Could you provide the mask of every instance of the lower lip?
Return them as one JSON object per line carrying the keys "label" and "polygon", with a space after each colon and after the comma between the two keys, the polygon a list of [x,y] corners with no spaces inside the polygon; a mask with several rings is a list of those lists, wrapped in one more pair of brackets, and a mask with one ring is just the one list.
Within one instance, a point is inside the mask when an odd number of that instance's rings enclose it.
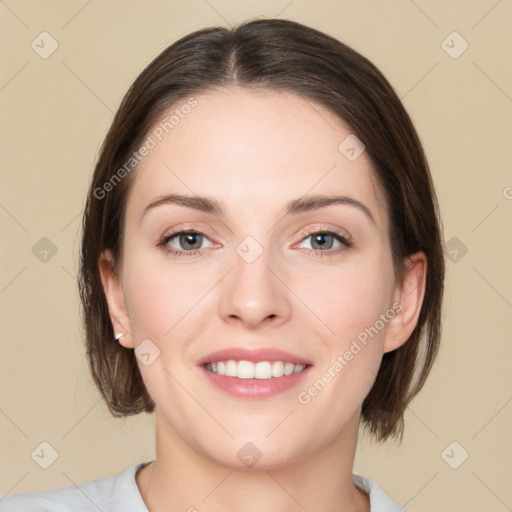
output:
{"label": "lower lip", "polygon": [[200,368],[212,384],[222,391],[234,397],[244,398],[261,399],[271,397],[284,392],[298,385],[309,371],[311,366],[306,367],[302,372],[292,374],[287,376],[275,377],[268,379],[243,379],[221,375],[212,372],[201,366]]}

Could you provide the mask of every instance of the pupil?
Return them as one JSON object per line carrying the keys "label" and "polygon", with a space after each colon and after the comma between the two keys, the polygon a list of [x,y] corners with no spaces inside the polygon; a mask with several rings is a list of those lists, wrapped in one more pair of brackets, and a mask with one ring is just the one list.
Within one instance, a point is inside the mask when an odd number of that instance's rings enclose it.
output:
{"label": "pupil", "polygon": [[[186,248],[188,244],[194,246],[194,238],[200,236],[196,233],[188,233],[183,235],[182,234],[180,242],[182,243],[182,246]],[[190,247],[193,249],[198,248],[198,247]],[[201,243],[199,243],[199,247],[200,247]],[[197,240],[195,242],[197,245]]]}
{"label": "pupil", "polygon": [[[326,234],[318,234],[314,236],[314,245],[315,243],[320,245],[320,247],[324,247],[331,248],[332,246],[332,235]],[[331,238],[331,242],[330,244],[322,240],[326,237],[330,237]]]}

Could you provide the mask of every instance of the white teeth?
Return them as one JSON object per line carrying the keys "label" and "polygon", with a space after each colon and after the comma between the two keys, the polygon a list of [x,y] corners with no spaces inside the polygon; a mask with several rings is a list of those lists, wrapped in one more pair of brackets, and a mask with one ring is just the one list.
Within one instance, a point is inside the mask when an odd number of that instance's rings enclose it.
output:
{"label": "white teeth", "polygon": [[246,361],[240,361],[238,362],[237,371],[238,369],[237,375],[233,375],[238,378],[245,379],[254,378],[255,366],[252,362]]}
{"label": "white teeth", "polygon": [[306,365],[294,365],[293,363],[280,361],[271,362],[267,361],[262,361],[255,363],[243,360],[239,361],[231,360],[221,361],[213,363],[207,363],[205,366],[206,369],[214,373],[231,377],[236,377],[242,379],[265,379],[276,378],[302,372],[306,367]]}
{"label": "white teeth", "polygon": [[258,362],[255,366],[255,370],[254,374],[255,378],[260,379],[268,379],[272,377],[272,364],[269,362]]}
{"label": "white teeth", "polygon": [[226,362],[225,367],[225,374],[226,376],[235,377],[237,376],[237,364],[234,360],[230,360]]}
{"label": "white teeth", "polygon": [[286,363],[284,367],[284,376],[291,375],[294,371],[295,366],[291,363]]}
{"label": "white teeth", "polygon": [[280,361],[277,361],[272,364],[272,376],[275,377],[280,377],[284,375],[284,363]]}

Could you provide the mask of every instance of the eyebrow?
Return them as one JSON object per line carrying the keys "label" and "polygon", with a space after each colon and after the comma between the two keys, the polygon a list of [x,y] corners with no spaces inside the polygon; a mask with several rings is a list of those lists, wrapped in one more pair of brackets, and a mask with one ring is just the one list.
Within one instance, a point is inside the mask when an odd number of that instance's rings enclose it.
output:
{"label": "eyebrow", "polygon": [[[377,224],[369,208],[359,201],[353,198],[346,196],[309,195],[290,201],[285,207],[282,215],[291,215],[322,208],[335,204],[340,204],[355,207],[364,213],[372,223]],[[142,213],[141,218],[150,210],[165,204],[175,204],[224,218],[225,213],[224,209],[220,202],[213,198],[172,193],[157,198],[145,207]]]}

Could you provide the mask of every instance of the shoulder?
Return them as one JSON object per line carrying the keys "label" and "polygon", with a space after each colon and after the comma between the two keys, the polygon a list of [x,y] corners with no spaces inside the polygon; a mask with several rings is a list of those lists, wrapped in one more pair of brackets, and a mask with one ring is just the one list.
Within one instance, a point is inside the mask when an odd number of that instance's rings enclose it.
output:
{"label": "shoulder", "polygon": [[402,507],[393,501],[380,487],[376,482],[371,480],[368,478],[361,475],[354,474],[352,475],[354,484],[369,495],[370,503],[370,512],[406,512],[405,508]]}
{"label": "shoulder", "polygon": [[147,511],[135,481],[135,472],[145,464],[139,464],[129,468],[118,476],[95,479],[84,483],[41,492],[31,492],[17,493],[0,496],[0,512],[99,512],[97,511],[108,512],[115,510],[122,510],[126,512],[147,512]]}

